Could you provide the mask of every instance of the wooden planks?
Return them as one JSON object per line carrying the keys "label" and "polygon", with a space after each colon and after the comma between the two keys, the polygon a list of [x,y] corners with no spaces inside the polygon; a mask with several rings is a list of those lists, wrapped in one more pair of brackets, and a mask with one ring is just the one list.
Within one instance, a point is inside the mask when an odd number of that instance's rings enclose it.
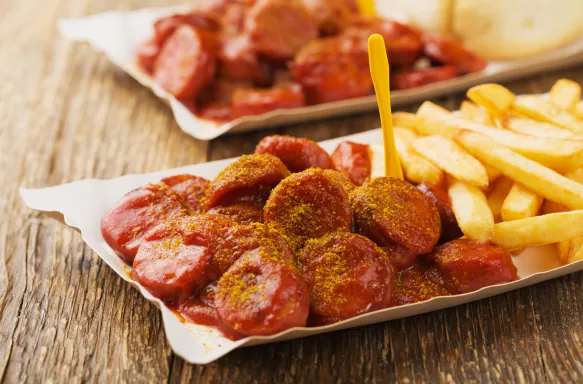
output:
{"label": "wooden planks", "polygon": [[[42,187],[89,177],[107,178],[162,169],[249,153],[266,132],[224,137],[209,144],[191,139],[179,130],[165,105],[87,46],[67,43],[58,36],[54,22],[60,17],[87,15],[118,7],[131,8],[169,4],[163,0],[144,2],[132,0],[98,2],[50,0],[42,2],[8,0],[0,3],[0,37],[0,172],[0,236],[0,378],[5,382],[179,382],[188,381],[208,383],[223,382],[477,382],[482,381],[569,382],[583,380],[583,274],[576,274],[475,303],[402,320],[276,344],[242,349],[208,366],[191,366],[172,354],[165,339],[158,310],[117,277],[88,248],[77,233],[24,207],[17,192],[18,186]],[[378,115],[370,114],[269,130],[322,140],[378,127]],[[546,92],[558,78],[567,77],[583,83],[583,67],[508,84],[515,93]],[[462,96],[436,100],[448,109],[456,109]]]}

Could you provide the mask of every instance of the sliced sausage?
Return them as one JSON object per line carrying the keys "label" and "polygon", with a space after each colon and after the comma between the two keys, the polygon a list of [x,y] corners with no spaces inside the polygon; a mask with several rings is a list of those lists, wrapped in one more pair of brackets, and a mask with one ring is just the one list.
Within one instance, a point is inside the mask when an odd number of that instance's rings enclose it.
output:
{"label": "sliced sausage", "polygon": [[106,243],[127,263],[131,265],[139,247],[150,230],[163,221],[176,217],[184,216],[188,214],[187,206],[177,193],[173,191],[163,184],[151,184],[132,191],[125,195],[101,220],[101,232]]}
{"label": "sliced sausage", "polygon": [[363,17],[355,21],[352,27],[346,31],[346,35],[352,35],[363,40],[365,45],[370,35],[377,33],[382,35],[384,39],[387,51],[388,59],[391,64],[411,65],[420,57],[423,50],[423,44],[421,34],[418,30],[410,26],[391,20],[375,17]]}
{"label": "sliced sausage", "polygon": [[149,74],[152,74],[153,69],[155,61],[159,54],[161,49],[161,45],[154,39],[150,39],[143,42],[139,44],[136,50],[136,58],[138,66],[142,69]]}
{"label": "sliced sausage", "polygon": [[342,186],[344,190],[349,196],[355,190],[357,186],[350,181],[346,175],[338,171],[330,169],[327,169],[323,171],[329,178],[338,183]]}
{"label": "sliced sausage", "polygon": [[208,273],[212,260],[212,250],[220,233],[234,225],[231,221],[214,216],[208,216],[198,215],[164,222],[158,226],[147,235],[139,248],[133,263],[135,277],[140,284],[150,291],[153,295],[163,300],[172,301],[181,296],[190,296],[209,281]]}
{"label": "sliced sausage", "polygon": [[177,98],[182,99],[191,99],[196,97],[202,89],[214,80],[216,69],[216,43],[214,35],[208,31],[185,24],[183,24],[167,39],[154,65],[153,75],[155,82]]}
{"label": "sliced sausage", "polygon": [[366,96],[373,93],[373,85],[369,70],[366,43],[363,45],[362,39],[342,35],[330,38],[315,40],[303,47],[294,60],[291,69],[294,80],[301,84],[309,104],[317,104]]}
{"label": "sliced sausage", "polygon": [[229,230],[217,235],[219,239],[212,249],[212,258],[208,273],[211,280],[219,279],[244,253],[261,248],[269,251],[271,258],[277,258],[280,262],[288,264],[292,267],[295,267],[295,260],[292,251],[284,237],[275,229],[265,225],[257,223],[247,225],[239,225],[229,228]]}
{"label": "sliced sausage", "polygon": [[462,46],[462,45],[451,38],[436,34],[426,34],[423,36],[424,48],[424,53],[431,59],[443,64],[448,64],[456,67],[459,73],[462,74],[481,71],[487,66],[487,61]]}
{"label": "sliced sausage", "polygon": [[381,177],[368,180],[352,194],[352,206],[354,213],[358,232],[370,238],[382,246],[397,244],[419,255],[431,251],[438,241],[441,230],[439,214],[431,199],[407,182],[399,179],[387,177]]}
{"label": "sliced sausage", "polygon": [[262,335],[272,335],[290,328],[305,326],[309,315],[310,300],[307,287],[298,271],[272,257],[268,249],[257,249],[246,253],[221,277],[218,283],[215,298],[218,314],[222,320],[237,332],[247,336]]}
{"label": "sliced sausage", "polygon": [[506,283],[517,280],[517,270],[512,261],[510,253],[502,247],[494,244],[477,242],[467,239],[459,239],[444,244],[438,247],[427,257],[432,260],[443,275],[445,286],[451,293],[456,294],[471,292],[492,285]]}
{"label": "sliced sausage", "polygon": [[367,178],[370,178],[372,165],[371,157],[370,146],[365,144],[360,144],[348,141],[342,141],[336,148],[331,157],[335,169],[343,173],[356,185],[362,185]]}
{"label": "sliced sausage", "polygon": [[290,59],[308,42],[318,37],[318,28],[311,16],[300,0],[259,0],[250,10],[246,20],[245,31],[250,37],[257,51],[265,56],[282,60]]}
{"label": "sliced sausage", "polygon": [[217,281],[215,281],[199,289],[193,297],[181,298],[174,303],[172,307],[185,318],[197,324],[213,327],[219,330],[223,335],[232,340],[236,340],[240,339],[244,336],[236,332],[222,321],[216,310],[215,297]]}
{"label": "sliced sausage", "polygon": [[435,297],[451,295],[444,285],[443,278],[437,268],[432,264],[423,260],[418,262],[410,268],[399,272],[396,277],[392,296],[392,306],[396,306],[415,303],[431,299]]}
{"label": "sliced sausage", "polygon": [[233,202],[240,201],[254,201],[260,203],[264,203],[267,199],[272,189],[283,179],[289,175],[289,171],[281,161],[277,157],[267,154],[260,155],[244,155],[223,169],[211,183],[207,197],[206,208],[208,210],[220,205],[228,205]]}
{"label": "sliced sausage", "polygon": [[308,11],[315,20],[322,35],[331,35],[338,34],[350,25],[356,18],[358,14],[348,2],[336,0],[302,0],[302,2]]}
{"label": "sliced sausage", "polygon": [[231,107],[233,94],[238,87],[250,87],[253,85],[249,82],[243,81],[235,81],[231,79],[225,79],[219,78],[201,92],[197,100],[197,115],[201,118],[218,122],[226,122],[232,120],[232,112]]}
{"label": "sliced sausage", "polygon": [[260,59],[256,53],[252,44],[246,35],[237,35],[224,37],[221,44],[218,55],[221,76],[236,80],[250,80],[255,84],[261,86],[268,86],[273,83],[274,71],[266,61]]}
{"label": "sliced sausage", "polygon": [[270,154],[279,158],[291,172],[300,172],[310,168],[315,168],[328,169],[332,168],[332,162],[329,154],[315,142],[304,138],[299,138],[283,135],[272,135],[264,138],[260,141],[255,149],[255,154]]}
{"label": "sliced sausage", "polygon": [[162,46],[168,38],[175,32],[178,27],[184,24],[187,24],[192,26],[210,31],[218,31],[219,26],[215,19],[207,14],[193,12],[195,13],[176,14],[161,18],[155,21],[154,26],[154,39]]}
{"label": "sliced sausage", "polygon": [[329,324],[365,313],[388,307],[390,304],[393,281],[392,269],[382,250],[371,241],[363,236],[346,232],[339,232],[316,239],[310,240],[298,255],[301,271],[310,292],[310,324],[315,325]]}
{"label": "sliced sausage", "polygon": [[204,202],[210,182],[204,178],[188,174],[182,174],[169,177],[162,179],[161,183],[166,185],[180,196],[187,204],[191,212],[196,214],[204,212]]}
{"label": "sliced sausage", "polygon": [[393,89],[408,89],[423,86],[431,83],[443,81],[458,77],[458,72],[455,66],[449,65],[444,66],[430,67],[425,69],[396,73],[391,77],[391,84]]}
{"label": "sliced sausage", "polygon": [[349,196],[341,184],[326,174],[324,170],[312,168],[305,171],[293,174],[281,182],[272,192],[264,208],[265,222],[283,234],[294,249],[298,249],[309,239],[322,237],[323,235],[341,230],[350,231],[352,224],[352,214],[350,208]]}
{"label": "sliced sausage", "polygon": [[218,206],[207,211],[207,214],[212,214],[225,216],[236,222],[236,223],[245,225],[255,223],[263,223],[263,206],[254,202],[247,202],[243,201],[224,206]]}
{"label": "sliced sausage", "polygon": [[300,85],[293,83],[281,84],[267,89],[254,88],[250,89],[238,89],[234,92],[232,102],[232,115],[233,119],[240,117],[251,115],[260,115],[277,109],[294,108],[302,107],[306,105],[305,97]]}
{"label": "sliced sausage", "polygon": [[392,266],[393,266],[398,270],[403,270],[408,268],[415,264],[419,254],[408,249],[400,245],[396,244],[386,246],[382,247],[390,261]]}
{"label": "sliced sausage", "polygon": [[458,224],[454,213],[453,213],[451,200],[447,192],[440,187],[434,184],[424,182],[416,187],[431,199],[431,200],[435,205],[439,213],[441,224],[441,230],[440,241],[443,242],[449,241],[464,236]]}

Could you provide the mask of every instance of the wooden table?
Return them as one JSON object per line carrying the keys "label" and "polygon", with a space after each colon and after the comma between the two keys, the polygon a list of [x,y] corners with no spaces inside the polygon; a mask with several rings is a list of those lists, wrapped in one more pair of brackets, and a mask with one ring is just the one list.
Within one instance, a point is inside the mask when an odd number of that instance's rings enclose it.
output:
{"label": "wooden table", "polygon": [[[132,8],[165,4],[164,0],[148,2],[134,0],[114,1],[7,0],[0,3],[0,108],[0,331],[0,377],[6,382],[37,382],[50,379],[56,382],[106,381],[171,382],[356,382],[371,381],[429,382],[524,381],[528,382],[583,381],[583,273],[575,274],[474,303],[401,320],[282,343],[239,350],[208,366],[191,366],[172,353],[165,338],[159,311],[120,279],[85,245],[78,233],[23,206],[17,187],[43,187],[86,178],[110,178],[131,173],[148,172],[249,153],[261,137],[268,133],[284,133],[321,140],[379,127],[378,115],[374,113],[222,138],[209,143],[197,141],[182,133],[173,121],[170,110],[149,92],[88,47],[61,40],[54,24],[59,17],[87,15],[122,6]],[[546,92],[557,78],[566,77],[583,83],[583,66],[507,84],[516,93]],[[456,109],[463,95],[435,100],[450,109]]]}

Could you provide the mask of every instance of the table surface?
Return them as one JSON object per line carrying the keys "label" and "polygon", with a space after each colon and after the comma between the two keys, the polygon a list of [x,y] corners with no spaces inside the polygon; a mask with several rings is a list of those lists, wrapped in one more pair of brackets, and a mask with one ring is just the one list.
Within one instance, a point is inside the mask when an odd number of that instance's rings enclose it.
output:
{"label": "table surface", "polygon": [[[169,4],[163,0],[146,1],[130,0],[115,1],[9,0],[0,2],[0,110],[0,238],[0,378],[7,382],[37,382],[46,378],[58,382],[105,381],[160,382],[168,381],[225,382],[360,382],[364,381],[435,382],[521,381],[530,382],[581,381],[583,377],[583,274],[579,273],[462,306],[400,320],[281,343],[239,350],[207,366],[191,366],[173,354],[166,340],[159,311],[105,265],[74,230],[24,207],[17,188],[50,186],[91,177],[110,178],[130,173],[149,172],[249,153],[264,134],[282,133],[322,140],[379,127],[378,114],[371,113],[221,138],[209,143],[195,140],[180,131],[166,105],[86,45],[70,43],[59,37],[55,24],[59,17],[82,16],[122,7],[128,9]],[[561,76],[583,83],[583,66],[505,84],[516,93],[544,93]],[[433,100],[450,109],[456,109],[464,95]],[[401,110],[414,111],[419,105],[411,105]]]}

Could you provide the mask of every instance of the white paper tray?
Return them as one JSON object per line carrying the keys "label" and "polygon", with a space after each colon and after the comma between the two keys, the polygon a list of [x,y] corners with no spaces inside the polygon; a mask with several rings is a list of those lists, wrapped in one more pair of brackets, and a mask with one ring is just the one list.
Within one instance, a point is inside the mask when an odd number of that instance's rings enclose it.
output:
{"label": "white paper tray", "polygon": [[[139,43],[149,38],[153,33],[153,24],[155,20],[166,15],[187,10],[187,7],[146,8],[134,11],[113,11],[83,18],[60,20],[58,24],[61,33],[70,40],[88,42],[93,48],[106,54],[110,60],[143,85],[152,89],[156,95],[169,103],[176,120],[181,129],[193,137],[202,140],[211,140],[228,132],[239,132],[261,129],[276,125],[296,123],[377,109],[376,98],[372,96],[299,108],[278,110],[258,116],[243,117],[222,125],[198,118],[173,97],[159,87],[152,83],[151,78],[139,70],[135,63],[135,50]],[[474,85],[486,82],[501,82],[552,69],[558,69],[583,62],[583,39],[575,43],[560,49],[524,59],[502,62],[491,62],[484,71],[413,89],[392,91],[392,105],[395,106],[462,91]]]}
{"label": "white paper tray", "polygon": [[[43,189],[22,189],[21,194],[26,204],[31,208],[62,219],[67,225],[79,229],[84,240],[120,277],[139,289],[143,296],[161,309],[166,335],[173,350],[180,356],[189,362],[197,364],[209,363],[239,347],[275,342],[391,320],[454,306],[516,289],[577,271],[583,270],[583,261],[560,267],[554,247],[550,246],[526,249],[520,256],[513,258],[521,280],[506,284],[488,287],[472,293],[454,296],[435,298],[425,302],[381,310],[373,313],[363,315],[332,325],[314,328],[296,328],[271,337],[252,337],[237,341],[232,341],[222,337],[220,333],[210,328],[191,324],[183,324],[171,311],[136,282],[130,279],[128,273],[130,268],[122,262],[105,242],[100,232],[100,221],[102,216],[113,207],[123,195],[133,189],[151,182],[155,182],[166,176],[184,173],[191,173],[210,179],[234,159],[229,159],[146,174],[131,175],[109,180],[100,180],[90,179]],[[340,141],[345,139],[368,144],[376,144],[382,141],[381,130],[375,130],[323,142],[322,147],[331,152]],[[139,322],[132,326],[140,327]],[[143,322],[150,321],[144,317]]]}

